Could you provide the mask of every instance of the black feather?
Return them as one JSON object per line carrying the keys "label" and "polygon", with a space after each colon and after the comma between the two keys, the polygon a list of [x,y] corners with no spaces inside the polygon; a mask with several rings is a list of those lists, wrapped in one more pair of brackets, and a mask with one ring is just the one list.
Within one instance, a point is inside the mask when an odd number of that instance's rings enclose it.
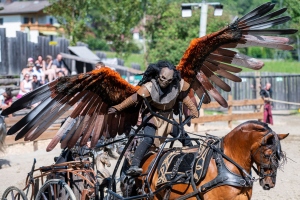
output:
{"label": "black feather", "polygon": [[51,91],[49,91],[49,89],[48,85],[43,85],[45,86],[40,87],[33,91],[24,95],[23,97],[17,100],[9,107],[2,112],[1,115],[5,116],[13,113],[17,111],[27,107],[34,104],[35,103],[42,101],[51,96]]}
{"label": "black feather", "polygon": [[242,30],[242,34],[257,35],[284,35],[293,34],[299,31],[296,29],[281,29],[279,30]]}
{"label": "black feather", "polygon": [[246,26],[250,26],[261,23],[262,22],[266,21],[285,12],[287,9],[288,8],[283,8],[281,9],[276,11],[269,14],[265,16],[259,17],[261,18],[256,18],[256,19],[245,22],[242,23],[246,25]]}
{"label": "black feather", "polygon": [[39,114],[41,110],[45,108],[51,100],[51,98],[47,99],[41,103],[36,107],[29,113],[25,116],[13,126],[8,130],[7,135],[11,135],[17,132],[18,131],[30,121],[35,118],[35,116]]}
{"label": "black feather", "polygon": [[[35,126],[38,126],[39,122],[39,119],[50,111],[53,105],[57,103],[57,100],[53,99],[51,99],[49,103],[41,109],[37,109],[41,111],[36,115],[35,115],[33,119],[28,122],[25,126],[18,134],[15,139],[17,140],[25,136],[25,135],[29,130]],[[14,126],[16,126],[15,124]]]}
{"label": "black feather", "polygon": [[258,24],[250,26],[247,26],[241,29],[248,28],[251,30],[253,30],[264,29],[269,28],[274,26],[277,25],[284,23],[292,19],[290,18],[292,17],[287,16],[283,16],[285,17],[282,17],[275,19],[267,21],[263,23]]}
{"label": "black feather", "polygon": [[258,14],[263,12],[265,9],[269,7],[271,3],[269,2],[266,3],[261,5],[255,9],[251,11],[239,19],[239,21],[241,21],[249,19],[254,16]]}
{"label": "black feather", "polygon": [[260,17],[265,15],[275,7],[275,5],[276,4],[272,3],[271,4],[262,9],[257,13],[251,17],[250,17],[245,20],[240,20],[239,22],[245,23],[246,22],[254,20]]}

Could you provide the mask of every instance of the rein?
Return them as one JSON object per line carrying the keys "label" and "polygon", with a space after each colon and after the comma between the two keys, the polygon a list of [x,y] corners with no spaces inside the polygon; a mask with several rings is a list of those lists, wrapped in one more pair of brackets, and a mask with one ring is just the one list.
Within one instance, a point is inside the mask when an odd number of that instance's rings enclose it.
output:
{"label": "rein", "polygon": [[[272,159],[270,162],[272,163],[268,164],[263,163],[262,158],[267,156],[263,153],[263,149],[262,148],[268,145],[266,142],[266,136],[269,136],[267,135],[272,134],[274,137],[274,144],[272,144],[271,148],[273,152],[272,154],[268,156],[271,160],[274,155],[276,151],[276,156],[279,161],[281,156],[281,149],[278,136],[272,131],[270,131],[264,135],[264,139],[257,150],[252,154],[250,155],[253,157],[258,153],[256,152],[260,152],[260,169],[259,169],[252,165],[253,170],[254,170],[259,177],[258,179],[263,179],[266,177],[271,177],[274,181],[277,173],[276,174],[276,170],[275,173],[272,167],[273,167],[273,163]],[[263,172],[266,171],[263,169],[272,169],[272,172],[268,173]],[[278,167],[276,166],[275,166],[276,168]]]}

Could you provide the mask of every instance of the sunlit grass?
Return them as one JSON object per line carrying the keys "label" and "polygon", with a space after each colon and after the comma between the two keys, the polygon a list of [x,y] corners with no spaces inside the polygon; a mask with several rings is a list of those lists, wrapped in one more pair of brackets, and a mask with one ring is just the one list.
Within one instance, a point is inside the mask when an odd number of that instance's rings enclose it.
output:
{"label": "sunlit grass", "polygon": [[[145,69],[144,58],[144,54],[132,54],[125,60],[125,64],[123,64],[127,67],[131,67],[131,64],[134,63],[141,65],[141,69],[143,70]],[[116,53],[114,52],[105,52],[107,56],[107,58],[114,58],[116,57]]]}
{"label": "sunlit grass", "polygon": [[[273,60],[275,61],[264,61],[265,64],[264,67],[259,71],[264,72],[272,72],[285,73],[300,74],[300,62],[294,61],[277,61]],[[252,72],[254,71],[246,68],[243,68],[243,72],[248,72],[252,71]]]}

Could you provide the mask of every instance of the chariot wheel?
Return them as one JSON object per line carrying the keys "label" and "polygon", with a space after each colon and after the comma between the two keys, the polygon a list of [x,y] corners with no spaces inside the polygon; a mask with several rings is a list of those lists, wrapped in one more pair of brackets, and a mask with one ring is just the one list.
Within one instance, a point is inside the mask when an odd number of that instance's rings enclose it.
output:
{"label": "chariot wheel", "polygon": [[37,200],[46,200],[50,199],[63,200],[76,200],[76,198],[73,192],[69,186],[63,180],[57,179],[50,179],[42,186],[37,194],[36,199]]}
{"label": "chariot wheel", "polygon": [[11,186],[7,188],[4,192],[1,199],[4,200],[27,200],[27,198],[24,192],[18,188],[14,186]]}

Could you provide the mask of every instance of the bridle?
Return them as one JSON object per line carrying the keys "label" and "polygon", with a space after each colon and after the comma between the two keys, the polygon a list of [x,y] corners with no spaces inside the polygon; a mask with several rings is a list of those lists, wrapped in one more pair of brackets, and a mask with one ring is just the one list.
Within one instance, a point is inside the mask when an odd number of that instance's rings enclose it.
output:
{"label": "bridle", "polygon": [[[258,163],[257,162],[257,167],[256,169],[253,165],[252,167],[259,177],[259,179],[263,179],[266,177],[271,177],[273,183],[275,184],[276,181],[277,169],[279,166],[279,161],[280,161],[282,156],[283,156],[279,139],[276,133],[271,130],[269,132],[264,135],[263,140],[259,147],[258,148],[254,153],[255,154],[251,154],[252,158],[259,152],[260,154],[260,159]],[[266,137],[271,134],[273,135],[272,139],[272,143],[270,144],[266,138]],[[271,156],[264,153],[268,149],[272,150]],[[263,162],[266,159],[268,159],[268,163]],[[267,171],[271,171],[268,174]]]}

